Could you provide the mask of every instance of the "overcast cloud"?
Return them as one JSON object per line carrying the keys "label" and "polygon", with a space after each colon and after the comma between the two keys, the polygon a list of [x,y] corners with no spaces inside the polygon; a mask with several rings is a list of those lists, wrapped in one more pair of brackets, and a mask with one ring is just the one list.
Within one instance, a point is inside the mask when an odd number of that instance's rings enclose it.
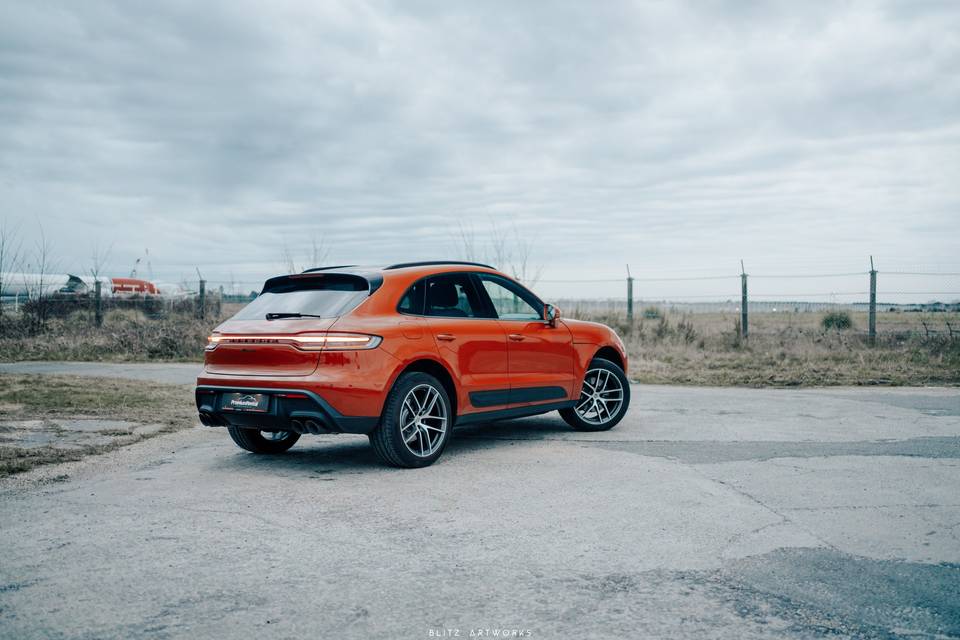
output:
{"label": "overcast cloud", "polygon": [[0,11],[0,213],[32,243],[39,221],[56,248],[64,271],[87,269],[91,244],[113,245],[109,270],[126,273],[147,248],[158,279],[192,278],[196,266],[210,279],[258,280],[279,270],[282,246],[303,254],[311,234],[326,239],[332,262],[374,263],[457,256],[458,220],[473,228],[481,244],[491,223],[536,240],[533,260],[544,267],[544,279],[619,277],[628,261],[636,274],[736,273],[740,257],[752,271],[864,270],[870,253],[882,267],[960,270],[960,6],[955,2],[827,3],[415,2],[14,2],[3,0]]}

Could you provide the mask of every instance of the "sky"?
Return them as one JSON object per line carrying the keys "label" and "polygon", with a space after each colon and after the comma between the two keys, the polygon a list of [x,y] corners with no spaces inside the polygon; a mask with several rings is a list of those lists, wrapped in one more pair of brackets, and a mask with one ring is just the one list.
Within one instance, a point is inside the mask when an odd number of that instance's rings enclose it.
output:
{"label": "sky", "polygon": [[[43,231],[61,271],[86,272],[95,246],[108,254],[106,272],[127,276],[141,258],[138,273],[162,280],[234,281],[243,289],[286,269],[285,253],[306,267],[316,240],[327,263],[383,264],[409,260],[468,257],[491,260],[526,253],[540,290],[552,296],[623,296],[626,264],[636,277],[734,276],[726,280],[644,282],[638,296],[737,296],[741,258],[750,274],[811,274],[867,272],[872,254],[880,270],[960,273],[960,2],[900,2],[399,2],[138,2],[2,0],[0,10],[0,224],[16,231],[29,256]],[[864,291],[866,276],[849,280],[757,279],[770,294]],[[896,290],[929,292],[960,292],[960,276],[902,276]]]}

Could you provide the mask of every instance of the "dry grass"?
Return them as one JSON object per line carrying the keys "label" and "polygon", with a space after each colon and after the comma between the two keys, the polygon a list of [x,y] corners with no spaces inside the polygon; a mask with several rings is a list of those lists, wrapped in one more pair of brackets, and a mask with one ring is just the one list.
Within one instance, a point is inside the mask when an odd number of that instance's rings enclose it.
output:
{"label": "dry grass", "polygon": [[[612,325],[624,337],[631,355],[631,375],[641,382],[713,385],[859,385],[960,384],[960,313],[935,313],[879,312],[877,346],[869,346],[866,337],[867,318],[865,313],[851,313],[853,328],[842,330],[822,328],[824,313],[756,313],[750,316],[750,339],[744,342],[737,337],[738,315],[721,313],[684,315],[659,309],[639,309],[634,327],[628,327],[623,314],[592,315],[585,318]],[[208,332],[224,317],[232,315],[242,305],[224,305],[220,317],[199,321],[190,313],[173,313],[157,318],[132,310],[110,310],[101,328],[96,329],[84,312],[52,319],[41,335],[6,320],[0,331],[0,353],[3,360],[156,361],[200,361]]]}
{"label": "dry grass", "polygon": [[237,310],[225,304],[221,317],[199,320],[191,313],[172,313],[159,317],[151,317],[141,311],[133,309],[113,309],[106,313],[101,328],[94,327],[89,313],[77,312],[61,317],[51,318],[43,331],[38,331],[26,319],[16,322],[6,319],[0,330],[0,352],[3,360],[136,361],[162,360],[167,361],[197,361],[202,359],[206,339],[213,327]]}
{"label": "dry grass", "polygon": [[745,341],[738,337],[739,316],[735,314],[702,314],[680,315],[658,310],[659,314],[639,312],[633,327],[628,327],[623,315],[595,316],[591,318],[614,326],[624,337],[631,357],[630,375],[640,382],[669,384],[779,386],[820,385],[872,385],[960,384],[960,314],[878,313],[878,344],[870,346],[865,332],[867,325],[866,314],[851,314],[854,325],[850,330],[822,329],[822,313],[783,313],[753,314],[750,318],[750,338]]}
{"label": "dry grass", "polygon": [[[0,444],[0,476],[24,471],[39,465],[77,460],[85,456],[106,452],[163,433],[167,433],[192,426],[196,423],[192,388],[188,386],[153,384],[147,386],[114,379],[66,376],[0,374],[0,422],[5,424],[0,430],[6,436]],[[142,433],[128,429],[99,431],[97,444],[62,447],[55,442],[48,446],[33,447],[17,446],[15,426],[31,420],[40,420],[57,430],[56,420],[69,418],[121,420],[142,424],[160,424],[161,428]]]}

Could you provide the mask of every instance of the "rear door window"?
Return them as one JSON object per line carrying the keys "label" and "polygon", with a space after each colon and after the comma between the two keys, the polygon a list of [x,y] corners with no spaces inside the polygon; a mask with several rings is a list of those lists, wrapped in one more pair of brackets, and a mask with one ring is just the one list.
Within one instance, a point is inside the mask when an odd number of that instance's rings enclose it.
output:
{"label": "rear door window", "polygon": [[445,274],[427,279],[426,286],[425,315],[443,317],[467,317],[471,318],[484,317],[483,311],[484,307],[478,295],[468,274]]}

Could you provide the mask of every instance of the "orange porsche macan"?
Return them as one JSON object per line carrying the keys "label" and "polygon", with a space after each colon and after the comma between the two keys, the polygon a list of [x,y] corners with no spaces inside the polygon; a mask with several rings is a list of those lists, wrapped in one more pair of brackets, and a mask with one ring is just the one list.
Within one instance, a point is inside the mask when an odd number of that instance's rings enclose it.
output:
{"label": "orange porsche macan", "polygon": [[434,463],[442,453],[455,426],[557,411],[572,428],[589,432],[611,429],[625,416],[630,400],[625,347],[614,331],[602,324],[560,318],[560,312],[517,282],[487,265],[464,262],[418,262],[379,267],[343,266],[319,268],[267,280],[259,297],[213,331],[206,348],[204,369],[197,381],[196,402],[203,425],[226,427],[236,444],[253,453],[282,453],[304,434],[339,433],[367,434],[379,459],[400,467],[422,467]]}

